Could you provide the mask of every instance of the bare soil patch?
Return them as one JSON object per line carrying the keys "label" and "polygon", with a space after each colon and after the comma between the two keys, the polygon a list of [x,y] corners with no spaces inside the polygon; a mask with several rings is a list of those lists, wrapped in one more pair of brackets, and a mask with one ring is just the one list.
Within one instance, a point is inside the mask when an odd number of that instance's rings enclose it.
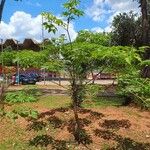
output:
{"label": "bare soil patch", "polygon": [[11,137],[17,140],[27,143],[28,147],[36,148],[37,147],[41,147],[41,149],[45,149],[50,150],[50,149],[63,150],[68,149],[89,150],[87,149],[96,150],[129,150],[127,149],[136,150],[150,150],[150,118],[149,120],[150,112],[142,111],[137,108],[129,107],[118,107],[120,108],[112,107],[105,107],[107,108],[91,109],[80,109],[79,112],[80,121],[82,129],[81,133],[85,134],[84,139],[86,145],[82,144],[78,145],[75,141],[73,136],[74,124],[73,111],[69,108],[47,109],[44,108],[39,110],[40,114],[38,120],[27,120],[20,118],[14,124],[9,120],[3,119],[0,124],[0,143],[4,143],[6,141]]}

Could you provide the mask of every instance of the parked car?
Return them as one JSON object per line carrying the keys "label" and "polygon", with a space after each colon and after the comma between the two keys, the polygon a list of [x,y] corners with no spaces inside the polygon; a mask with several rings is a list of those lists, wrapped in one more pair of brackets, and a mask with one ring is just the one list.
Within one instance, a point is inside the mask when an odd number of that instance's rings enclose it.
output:
{"label": "parked car", "polygon": [[36,79],[37,81],[38,82],[42,80],[42,78],[39,74],[35,73],[29,73],[28,75]]}
{"label": "parked car", "polygon": [[12,84],[16,84],[20,83],[25,84],[36,84],[37,80],[37,79],[31,76],[23,74],[19,74],[19,76],[16,74],[12,76]]}

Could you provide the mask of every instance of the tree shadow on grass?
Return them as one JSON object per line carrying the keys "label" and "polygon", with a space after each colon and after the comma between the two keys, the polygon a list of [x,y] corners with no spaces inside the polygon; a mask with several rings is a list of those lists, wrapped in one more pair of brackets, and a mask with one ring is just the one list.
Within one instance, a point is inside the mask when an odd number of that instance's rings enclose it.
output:
{"label": "tree shadow on grass", "polygon": [[69,111],[69,108],[61,108],[63,107],[60,108],[52,109],[48,111],[40,113],[39,116],[39,118],[45,118],[47,116],[51,116],[55,114],[57,112],[62,112],[63,113]]}
{"label": "tree shadow on grass", "polygon": [[[34,129],[33,130],[37,131],[41,130],[50,124],[54,129],[58,128],[62,129],[65,127],[67,127],[68,132],[72,134],[73,135],[75,140],[78,144],[82,144],[88,149],[90,149],[86,146],[92,143],[93,143],[92,138],[87,132],[87,131],[83,128],[88,126],[92,123],[91,119],[100,119],[105,116],[101,113],[86,109],[79,109],[78,112],[80,114],[88,114],[88,117],[86,118],[79,118],[79,125],[81,125],[77,128],[76,124],[75,119],[70,119],[69,121],[65,121],[56,116],[55,113],[60,112],[60,113],[64,113],[72,109],[68,108],[56,108],[58,109],[53,109],[49,111],[41,113],[38,119],[46,119],[46,123],[42,121],[37,121],[39,120],[32,122],[33,123],[28,126],[29,131],[30,130]],[[50,136],[46,135],[42,135],[36,137],[30,141],[30,145],[39,146],[43,146],[47,147],[50,143],[50,147],[51,146],[57,150],[63,150],[67,149],[66,146],[67,141],[55,140]]]}
{"label": "tree shadow on grass", "polygon": [[150,144],[148,143],[143,143],[137,142],[132,139],[128,138],[125,138],[120,135],[115,134],[115,133],[108,130],[105,130],[98,129],[94,130],[95,135],[106,140],[115,140],[117,142],[117,146],[113,148],[107,149],[108,150],[149,150],[150,148]]}
{"label": "tree shadow on grass", "polygon": [[40,119],[47,117],[45,116],[50,116],[56,113],[55,112],[54,110],[50,110],[50,111],[43,112],[39,114],[39,118],[42,118]]}
{"label": "tree shadow on grass", "polygon": [[130,128],[131,124],[129,120],[121,119],[123,120],[103,120],[105,121],[101,124],[100,122],[99,124],[100,126],[106,129],[118,129],[119,130],[121,128],[127,128],[125,129]]}
{"label": "tree shadow on grass", "polygon": [[45,95],[48,94],[46,95],[55,94],[67,94],[69,92],[67,90],[55,89],[40,89],[41,93]]}
{"label": "tree shadow on grass", "polygon": [[51,145],[51,148],[57,150],[68,150],[67,146],[67,142],[63,140],[56,140],[50,136],[48,135],[39,135],[37,136],[31,140],[29,141],[29,145],[39,147],[37,146],[44,147],[48,147],[46,146]]}
{"label": "tree shadow on grass", "polygon": [[105,116],[101,113],[93,111],[91,111],[90,114],[89,118],[92,119],[100,119]]}
{"label": "tree shadow on grass", "polygon": [[79,111],[78,112],[81,114],[86,114],[91,112],[91,110],[89,109],[85,109],[81,108],[77,110]]}
{"label": "tree shadow on grass", "polygon": [[46,127],[47,123],[46,125],[46,122],[40,121],[33,121],[32,123],[27,126],[27,130],[32,131],[30,130],[39,131]]}
{"label": "tree shadow on grass", "polygon": [[[75,119],[71,119],[68,121],[67,128],[69,132],[69,133],[73,133],[75,131],[75,127],[76,125]],[[80,126],[80,128],[82,128],[86,126],[87,126],[92,123],[91,121],[85,118],[81,118],[83,119],[79,118]]]}
{"label": "tree shadow on grass", "polygon": [[57,128],[61,128],[64,122],[65,121],[63,121],[59,118],[55,116],[52,116],[47,119],[48,123],[52,125],[54,129],[55,128],[56,129]]}
{"label": "tree shadow on grass", "polygon": [[88,145],[92,143],[93,143],[91,136],[89,135],[88,134],[84,128],[83,127],[87,126],[92,123],[91,121],[85,118],[79,118],[80,126],[77,130],[76,127],[76,123],[74,119],[69,120],[67,129],[69,132],[70,133],[74,136],[75,141],[79,142],[77,143],[79,144]]}
{"label": "tree shadow on grass", "polygon": [[105,116],[104,115],[104,114],[94,111],[87,109],[80,109],[77,111],[81,114],[88,114],[89,112],[89,118],[92,119],[100,119]]}

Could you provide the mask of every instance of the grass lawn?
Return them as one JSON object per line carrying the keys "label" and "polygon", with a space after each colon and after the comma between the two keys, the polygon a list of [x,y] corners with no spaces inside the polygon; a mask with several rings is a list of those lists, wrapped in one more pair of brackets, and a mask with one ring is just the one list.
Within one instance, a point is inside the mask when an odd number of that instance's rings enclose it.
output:
{"label": "grass lawn", "polygon": [[18,107],[29,107],[39,111],[40,117],[36,120],[30,120],[19,117],[15,122],[9,119],[5,118],[2,119],[0,125],[0,150],[50,150],[54,149],[59,150],[89,150],[87,149],[96,150],[116,150],[114,149],[123,150],[150,150],[150,113],[146,111],[141,111],[140,109],[131,107],[125,107],[121,106],[123,100],[115,98],[112,99],[108,98],[102,98],[90,100],[91,99],[86,99],[83,104],[83,108],[79,112],[79,116],[85,130],[88,136],[87,137],[86,142],[90,142],[89,143],[86,148],[83,144],[78,145],[75,141],[71,131],[72,127],[73,112],[69,107],[71,103],[70,97],[63,95],[45,95],[39,97],[39,101],[31,103],[15,104],[11,106],[6,107],[7,110],[11,110]]}

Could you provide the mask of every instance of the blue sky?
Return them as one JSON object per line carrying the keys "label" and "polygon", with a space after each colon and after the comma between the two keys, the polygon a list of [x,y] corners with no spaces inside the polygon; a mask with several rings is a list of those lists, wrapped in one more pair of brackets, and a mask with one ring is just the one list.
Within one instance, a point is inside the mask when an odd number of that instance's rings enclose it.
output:
{"label": "blue sky", "polygon": [[[13,0],[6,0],[6,4],[4,9],[2,26],[1,24],[0,29],[0,37],[5,39],[6,38],[15,38],[19,40],[25,38],[35,38],[36,40],[40,40],[41,33],[40,29],[41,29],[40,19],[41,19],[39,15],[41,12],[46,11],[51,12],[56,15],[59,16],[63,10],[62,4],[67,1],[65,0],[22,0],[21,2],[17,2]],[[133,0],[105,0],[105,2],[102,1],[104,0],[81,0],[80,8],[85,12],[85,15],[74,22],[72,22],[70,29],[73,39],[76,37],[78,31],[86,29],[91,30],[97,32],[101,32],[105,31],[110,32],[111,30],[111,24],[113,17],[117,14],[121,12],[127,12],[132,10],[136,12],[139,12],[138,5],[137,3],[132,1]],[[54,36],[49,34],[45,30],[45,38],[49,37]],[[65,32],[61,29],[58,30],[60,30],[57,35],[58,37],[61,32]]]}

